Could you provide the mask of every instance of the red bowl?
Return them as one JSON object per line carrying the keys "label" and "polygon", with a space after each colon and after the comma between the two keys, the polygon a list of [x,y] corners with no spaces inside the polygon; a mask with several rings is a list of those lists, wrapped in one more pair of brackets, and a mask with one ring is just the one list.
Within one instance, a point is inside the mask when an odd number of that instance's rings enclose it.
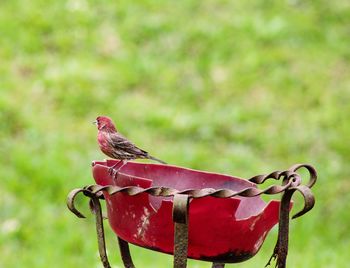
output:
{"label": "red bowl", "polygon": [[[229,263],[245,261],[257,253],[270,229],[278,222],[279,208],[279,201],[273,200],[266,204],[260,197],[243,197],[217,198],[209,196],[191,200],[189,208],[189,234],[188,257],[195,259]],[[155,197],[145,193],[130,197],[127,193],[117,193],[112,196],[105,192],[109,223],[116,234],[128,242],[143,247],[166,253],[173,254],[174,242],[174,224],[172,220],[172,197]],[[108,167],[112,166],[118,161],[108,160],[93,162],[93,175],[96,183],[103,186],[108,185],[115,185],[120,187],[131,186],[138,186],[144,188],[155,186],[171,187],[178,190],[210,188],[219,189],[225,188],[238,191],[248,187],[256,187],[255,184],[243,179],[226,175],[195,170],[169,165],[152,164],[129,162],[119,170],[115,179],[108,172]]]}

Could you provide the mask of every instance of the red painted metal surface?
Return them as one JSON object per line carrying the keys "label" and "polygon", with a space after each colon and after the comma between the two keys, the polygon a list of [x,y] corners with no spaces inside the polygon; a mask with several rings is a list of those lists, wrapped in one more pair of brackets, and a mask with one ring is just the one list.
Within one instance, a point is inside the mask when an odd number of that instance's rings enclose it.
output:
{"label": "red painted metal surface", "polygon": [[[215,198],[210,196],[191,200],[189,212],[189,236],[188,257],[198,259],[219,262],[239,262],[247,260],[258,252],[268,232],[278,221],[279,201],[272,201],[266,204],[260,197],[249,197]],[[111,196],[104,192],[106,200],[108,216],[111,227],[118,236],[130,243],[158,251],[172,254],[174,245],[174,224],[172,220],[172,197],[156,197],[143,193],[136,196],[130,196],[125,193],[118,193]],[[248,187],[257,187],[252,183],[246,180],[231,176],[194,170],[168,165],[150,164],[129,162],[120,169],[115,179],[108,173],[108,168],[118,162],[111,160],[102,162],[97,161],[93,163],[93,176],[98,185],[115,185],[120,187],[129,186],[137,186],[145,188],[153,186],[171,187],[180,190],[209,188],[220,189],[225,188],[238,191]]]}

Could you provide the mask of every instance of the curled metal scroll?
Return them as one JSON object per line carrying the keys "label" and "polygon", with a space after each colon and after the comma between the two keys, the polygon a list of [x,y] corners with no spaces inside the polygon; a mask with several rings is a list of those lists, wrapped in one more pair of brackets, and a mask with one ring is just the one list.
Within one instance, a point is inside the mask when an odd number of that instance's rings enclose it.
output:
{"label": "curled metal scroll", "polygon": [[[267,179],[282,180],[282,185],[273,185],[263,190],[255,187],[248,187],[238,191],[234,191],[230,189],[217,189],[209,188],[184,190],[180,191],[176,189],[167,187],[155,187],[143,188],[135,186],[121,187],[110,185],[105,186],[95,185],[89,185],[83,188],[75,189],[70,192],[67,198],[67,205],[71,212],[81,219],[85,217],[75,206],[75,198],[80,192],[92,199],[103,199],[103,192],[107,192],[110,196],[117,193],[124,193],[132,196],[146,193],[153,196],[172,197],[170,196],[186,195],[190,198],[199,198],[209,196],[220,198],[228,198],[237,196],[248,197],[252,197],[262,195],[274,195],[283,193],[280,210],[280,227],[278,240],[274,252],[267,265],[270,264],[271,259],[277,258],[276,267],[283,268],[286,264],[286,257],[288,249],[288,235],[289,213],[289,203],[294,192],[300,192],[304,200],[304,208],[293,216],[293,219],[303,215],[312,209],[315,203],[315,198],[310,190],[316,182],[317,178],[317,172],[311,165],[303,164],[297,164],[284,171],[276,171],[268,174],[255,176],[249,179],[250,182],[257,184],[263,184]],[[309,179],[306,185],[302,184],[302,178],[297,172],[300,168],[305,168],[309,174]],[[92,212],[95,211],[94,206],[91,206]],[[130,255],[125,258],[131,258]]]}

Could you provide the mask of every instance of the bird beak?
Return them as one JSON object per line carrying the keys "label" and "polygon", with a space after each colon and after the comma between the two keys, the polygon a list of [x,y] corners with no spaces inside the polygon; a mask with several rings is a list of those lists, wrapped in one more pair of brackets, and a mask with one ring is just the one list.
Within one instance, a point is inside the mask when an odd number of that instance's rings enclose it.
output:
{"label": "bird beak", "polygon": [[97,125],[97,120],[96,120],[91,123]]}

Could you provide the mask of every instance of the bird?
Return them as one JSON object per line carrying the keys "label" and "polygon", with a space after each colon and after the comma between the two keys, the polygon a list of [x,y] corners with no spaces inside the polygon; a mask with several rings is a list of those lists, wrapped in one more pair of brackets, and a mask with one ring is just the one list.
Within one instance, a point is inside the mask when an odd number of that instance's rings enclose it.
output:
{"label": "bird", "polygon": [[[117,171],[126,164],[128,160],[141,159],[148,159],[156,161],[162,164],[166,164],[166,162],[152,156],[146,151],[141,149],[134,144],[121,134],[117,130],[111,118],[104,116],[98,116],[94,122],[92,123],[96,124],[98,131],[97,140],[101,151],[106,155],[114,159],[122,160],[122,164]],[[110,171],[111,172],[115,166],[119,164],[119,162],[114,165]]]}

